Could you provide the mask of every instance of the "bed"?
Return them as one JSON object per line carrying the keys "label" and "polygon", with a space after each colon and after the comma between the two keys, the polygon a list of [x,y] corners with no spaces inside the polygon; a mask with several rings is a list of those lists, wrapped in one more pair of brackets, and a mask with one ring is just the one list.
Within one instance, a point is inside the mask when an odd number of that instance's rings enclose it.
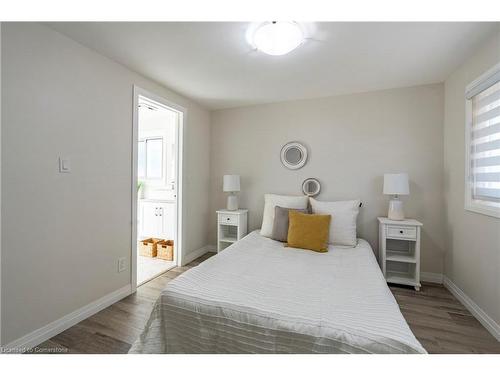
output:
{"label": "bed", "polygon": [[384,279],[368,242],[360,238],[355,248],[345,248],[330,245],[327,253],[318,253],[311,251],[284,247],[281,243],[262,236],[256,230],[218,254],[174,279],[162,292],[141,335],[131,348],[130,353],[426,353],[411,331]]}

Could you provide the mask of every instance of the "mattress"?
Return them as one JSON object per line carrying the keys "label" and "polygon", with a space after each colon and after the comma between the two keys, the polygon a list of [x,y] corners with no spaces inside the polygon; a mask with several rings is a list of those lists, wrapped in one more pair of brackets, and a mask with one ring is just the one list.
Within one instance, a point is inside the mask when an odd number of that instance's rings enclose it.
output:
{"label": "mattress", "polygon": [[329,246],[327,254],[285,247],[282,243],[263,237],[256,231],[214,256],[176,278],[163,290],[142,333],[132,347],[129,353],[426,353],[411,331],[384,279],[369,243],[360,238],[355,248]]}

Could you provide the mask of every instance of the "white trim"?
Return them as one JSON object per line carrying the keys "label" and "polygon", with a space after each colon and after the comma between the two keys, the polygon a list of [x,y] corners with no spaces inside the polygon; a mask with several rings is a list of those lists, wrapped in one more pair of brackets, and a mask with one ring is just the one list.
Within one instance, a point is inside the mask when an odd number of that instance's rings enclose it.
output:
{"label": "white trim", "polygon": [[469,182],[468,184],[467,182],[466,188],[468,192],[466,190],[466,197],[465,210],[497,218],[500,218],[500,209],[493,207],[489,207],[489,206],[478,203],[474,203],[470,198],[470,192],[469,194],[467,193],[471,191]]}
{"label": "white trim", "polygon": [[137,225],[138,211],[137,204],[138,206],[138,194],[137,190],[138,172],[138,108],[139,88],[134,85],[133,88],[133,112],[132,135],[132,152],[131,169],[132,167],[131,176],[132,179],[131,184],[131,230],[132,230],[131,237],[131,243],[130,276],[132,288],[132,292],[135,292],[137,288],[137,233],[138,229]]}
{"label": "white trim", "polygon": [[445,276],[443,277],[444,285],[479,321],[496,339],[498,341],[500,341],[500,325],[496,322],[456,285],[452,280]]}
{"label": "white trim", "polygon": [[465,93],[466,100],[470,100],[474,96],[478,94],[494,84],[498,81],[500,73],[500,63],[498,63],[472,82],[466,86]]}
{"label": "white trim", "polygon": [[186,234],[184,230],[185,226],[183,221],[184,193],[184,160],[187,160],[185,153],[184,144],[188,112],[187,114],[187,109],[170,102],[172,108],[177,109],[181,114],[179,124],[176,128],[176,144],[175,142],[177,163],[176,168],[176,210],[177,220],[175,220],[176,229],[177,251],[174,252],[175,260],[177,265],[181,265],[183,258],[185,238]]}
{"label": "white trim", "polygon": [[193,261],[199,257],[207,253],[208,252],[216,252],[216,246],[212,245],[206,245],[206,246],[191,252],[187,254],[184,258],[184,263],[181,265],[183,266]]}
{"label": "white trim", "polygon": [[437,273],[425,272],[421,272],[421,280],[425,282],[427,282],[441,284],[443,283],[443,274]]}
{"label": "white trim", "polygon": [[131,294],[131,285],[127,285],[119,289],[100,298],[95,301],[40,328],[20,338],[13,341],[2,348],[5,353],[14,349],[16,353],[25,352],[49,339],[80,322],[115,303]]}
{"label": "white trim", "polygon": [[179,113],[179,123],[176,129],[176,169],[176,213],[174,243],[175,243],[174,262],[178,266],[183,264],[183,246],[185,234],[183,228],[183,181],[184,177],[183,170],[183,164],[185,159],[183,144],[187,118],[187,109],[164,98],[135,85],[133,87],[133,113],[132,136],[132,178],[131,182],[132,192],[132,221],[131,225],[132,229],[131,242],[131,278],[132,292],[137,291],[137,189],[137,175],[138,121],[138,100],[140,95]]}

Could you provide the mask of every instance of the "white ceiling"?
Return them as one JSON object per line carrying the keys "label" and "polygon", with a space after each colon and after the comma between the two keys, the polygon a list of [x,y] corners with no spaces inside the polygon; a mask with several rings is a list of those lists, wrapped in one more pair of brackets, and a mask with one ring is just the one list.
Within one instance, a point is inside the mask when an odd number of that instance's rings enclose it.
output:
{"label": "white ceiling", "polygon": [[499,23],[324,23],[305,24],[311,39],[290,54],[282,56],[269,56],[253,50],[246,41],[245,34],[249,24],[237,22],[232,23],[218,22],[102,23],[49,23],[50,27],[132,69],[212,109],[217,109],[272,102],[301,99],[441,82],[486,38],[499,28]]}

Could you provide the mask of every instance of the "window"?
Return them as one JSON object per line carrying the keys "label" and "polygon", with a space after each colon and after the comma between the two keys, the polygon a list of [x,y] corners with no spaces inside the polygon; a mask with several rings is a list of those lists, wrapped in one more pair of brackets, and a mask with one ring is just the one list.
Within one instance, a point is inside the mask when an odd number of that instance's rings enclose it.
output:
{"label": "window", "polygon": [[466,92],[466,111],[467,115],[466,130],[466,176],[465,209],[493,216],[500,217],[500,63],[468,86]]}
{"label": "window", "polygon": [[150,180],[157,180],[163,178],[163,138],[149,138],[141,139],[138,143],[138,176],[143,179]]}

